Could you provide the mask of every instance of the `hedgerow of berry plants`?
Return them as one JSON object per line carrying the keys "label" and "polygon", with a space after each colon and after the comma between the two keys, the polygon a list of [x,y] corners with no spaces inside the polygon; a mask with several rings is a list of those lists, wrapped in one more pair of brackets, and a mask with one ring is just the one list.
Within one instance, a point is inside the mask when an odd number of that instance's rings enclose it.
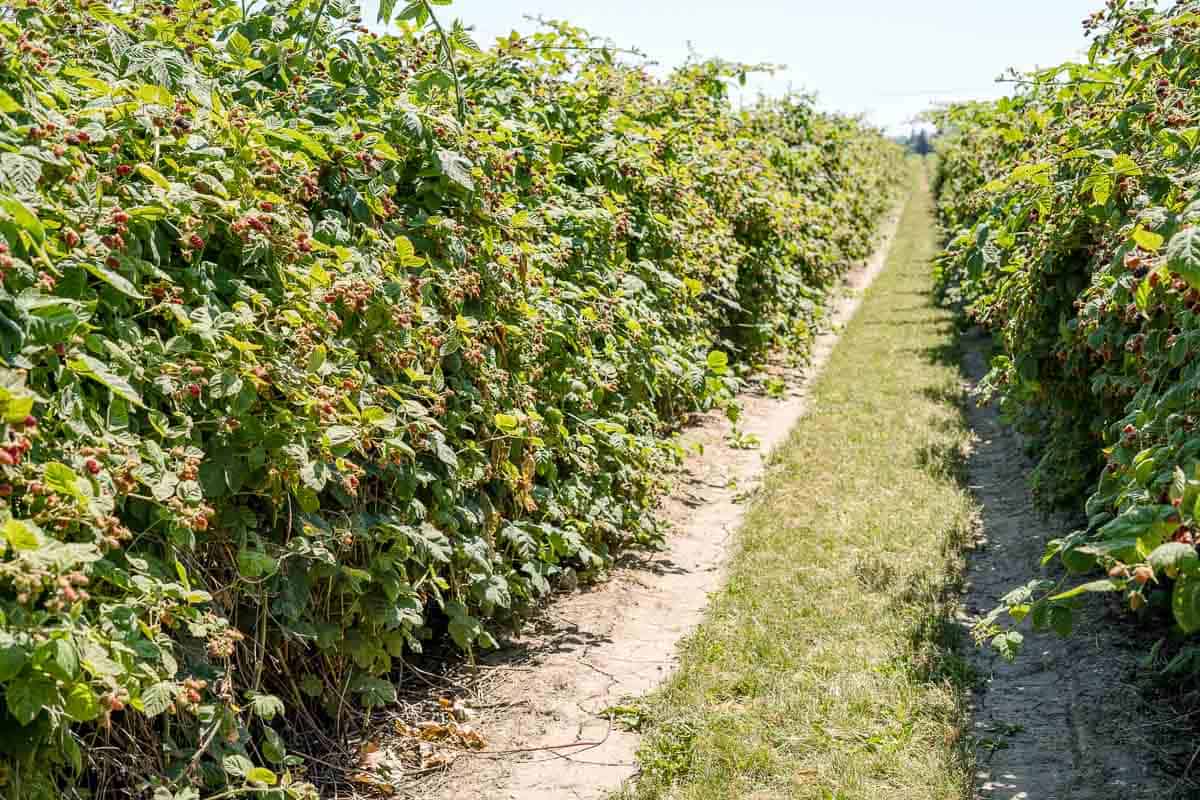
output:
{"label": "hedgerow of berry plants", "polygon": [[[1149,624],[1169,608],[1178,636],[1200,631],[1200,561],[1196,554],[1200,490],[1200,261],[1200,191],[1194,168],[1200,136],[1196,87],[1200,84],[1200,3],[1188,0],[1160,11],[1150,2],[1111,2],[1084,23],[1094,37],[1088,60],[1027,76],[1017,95],[998,104],[950,109],[940,121],[949,134],[943,152],[942,218],[952,238],[939,266],[944,293],[997,335],[1001,350],[987,381],[1008,412],[1029,432],[1043,455],[1033,479],[1043,503],[1072,505],[1086,496],[1087,527],[1049,544],[1046,561],[1058,556],[1072,574],[1104,569],[1109,576],[1064,590],[1057,582],[1037,580],[1011,593],[990,620],[1031,617],[1035,627],[1070,630],[1072,603],[1083,592],[1119,591]],[[1170,668],[1193,672],[1194,648],[1183,647]],[[1009,648],[1020,639],[1000,632],[996,643]]]}
{"label": "hedgerow of berry plants", "polygon": [[549,592],[562,571],[601,572],[619,548],[660,537],[651,512],[679,452],[670,435],[691,413],[720,406],[735,415],[738,378],[778,346],[802,356],[820,316],[823,291],[870,248],[874,223],[892,202],[901,169],[899,149],[856,122],[820,115],[801,97],[734,112],[728,86],[748,68],[716,62],[692,63],[661,79],[563,23],[480,52],[464,28],[432,16],[437,0],[381,9],[400,23],[397,36],[373,36],[344,0],[241,4],[220,0],[111,4],[79,0],[0,3],[0,352],[3,356],[0,599],[0,794],[16,798],[125,794],[161,798],[308,795],[281,721],[340,730],[349,715],[391,702],[404,657],[443,637],[467,652],[494,645],[493,633]]}

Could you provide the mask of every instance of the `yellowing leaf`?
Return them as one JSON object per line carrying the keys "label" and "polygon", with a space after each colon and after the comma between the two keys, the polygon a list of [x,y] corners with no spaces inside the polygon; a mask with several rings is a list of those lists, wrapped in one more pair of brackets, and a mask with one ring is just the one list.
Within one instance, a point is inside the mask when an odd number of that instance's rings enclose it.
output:
{"label": "yellowing leaf", "polygon": [[6,91],[0,89],[0,112],[7,113],[17,113],[23,110],[23,106],[18,102]]}
{"label": "yellowing leaf", "polygon": [[144,177],[165,190],[170,190],[170,183],[163,175],[153,168],[145,164],[139,164],[136,170]]}
{"label": "yellowing leaf", "polygon": [[1160,249],[1165,241],[1163,236],[1145,229],[1140,226],[1134,232],[1132,237],[1139,247],[1150,252],[1154,252]]}

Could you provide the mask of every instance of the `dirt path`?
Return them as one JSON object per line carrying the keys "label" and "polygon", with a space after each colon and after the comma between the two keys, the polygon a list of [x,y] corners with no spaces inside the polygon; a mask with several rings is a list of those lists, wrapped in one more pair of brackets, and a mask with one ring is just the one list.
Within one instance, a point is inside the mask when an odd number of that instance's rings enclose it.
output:
{"label": "dirt path", "polygon": [[520,645],[488,656],[480,667],[498,677],[489,682],[481,714],[471,722],[488,740],[488,753],[458,756],[436,790],[429,781],[419,788],[420,797],[540,800],[605,797],[634,773],[639,736],[612,723],[610,709],[657,686],[673,667],[676,645],[701,619],[709,593],[719,587],[730,538],[742,519],[745,499],[760,478],[765,458],[785,437],[807,407],[806,389],[827,360],[841,329],[856,311],[863,292],[883,267],[899,216],[898,210],[886,223],[876,254],[847,278],[846,292],[833,304],[828,331],[817,338],[811,364],[804,370],[776,369],[787,385],[783,397],[773,400],[758,390],[741,396],[744,412],[740,430],[759,439],[758,449],[735,449],[725,439],[731,428],[723,416],[712,414],[684,436],[685,443],[702,443],[703,453],[687,458],[678,489],[661,510],[674,529],[663,551],[637,563],[623,565],[602,585],[556,600]]}
{"label": "dirt path", "polygon": [[[1138,654],[1130,647],[1129,631],[1102,600],[1090,598],[1077,618],[1075,635],[1067,639],[1022,628],[1026,645],[1011,665],[984,648],[970,656],[981,683],[973,698],[973,723],[977,746],[977,800],[1088,800],[1092,798],[1164,798],[1189,789],[1155,771],[1154,764],[1164,726],[1156,718],[1163,710],[1144,706],[1137,689],[1129,684]],[[1000,597],[1029,580],[1037,572],[1045,541],[1072,529],[1070,518],[1045,519],[1033,510],[1026,482],[1030,466],[1015,434],[1001,425],[995,408],[978,408],[971,402],[966,413],[977,440],[968,459],[969,482],[982,508],[982,538],[968,562],[968,592],[963,601],[971,623],[995,607]],[[986,372],[986,339],[979,335],[964,338],[964,368],[972,385]]]}

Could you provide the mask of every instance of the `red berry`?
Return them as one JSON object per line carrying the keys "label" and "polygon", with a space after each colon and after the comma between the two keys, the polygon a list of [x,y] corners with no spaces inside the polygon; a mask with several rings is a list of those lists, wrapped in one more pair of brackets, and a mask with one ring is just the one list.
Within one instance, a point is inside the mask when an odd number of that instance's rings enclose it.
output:
{"label": "red berry", "polygon": [[193,398],[199,398],[202,391],[200,385],[193,383],[188,386],[188,391]]}
{"label": "red berry", "polygon": [[273,203],[269,201],[263,201],[258,204],[261,211],[267,212],[271,212],[273,209]]}
{"label": "red berry", "polygon": [[202,250],[204,247],[204,241],[198,234],[193,234],[189,237],[188,242],[189,246],[194,250]]}
{"label": "red berry", "polygon": [[94,475],[99,473],[101,470],[101,464],[94,458],[88,458],[85,462],[85,467],[89,473]]}
{"label": "red berry", "polygon": [[116,169],[118,176],[124,177],[128,176],[132,173],[133,169],[132,165],[124,164],[120,164]]}
{"label": "red berry", "polygon": [[79,243],[80,239],[79,235],[74,230],[67,230],[64,234],[64,240],[69,248],[73,248]]}
{"label": "red berry", "polygon": [[5,449],[0,449],[0,465],[4,465],[6,466],[13,465],[16,461],[12,454]]}
{"label": "red berry", "polygon": [[23,421],[23,425],[27,428],[37,428],[37,419],[32,415],[27,415]]}

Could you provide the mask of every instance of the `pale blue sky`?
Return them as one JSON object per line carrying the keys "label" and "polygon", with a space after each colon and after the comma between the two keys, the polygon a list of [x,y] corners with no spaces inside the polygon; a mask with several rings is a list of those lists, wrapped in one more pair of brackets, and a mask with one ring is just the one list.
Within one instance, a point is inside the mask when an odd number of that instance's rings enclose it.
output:
{"label": "pale blue sky", "polygon": [[[506,0],[455,0],[452,6],[438,11],[475,27],[480,45],[490,45],[496,36],[532,28],[523,16],[539,14],[571,21],[622,46],[634,46],[665,65],[674,65],[686,58],[689,41],[698,53],[739,61],[784,63],[788,68],[774,78],[753,80],[750,88],[780,93],[790,86],[817,92],[822,106],[851,113],[865,112],[876,123],[896,130],[916,113],[939,101],[996,97],[1008,90],[993,81],[1008,67],[1048,66],[1084,54],[1087,44],[1080,22],[1103,5],[1103,0],[852,0]],[[364,0],[364,16],[371,21],[376,17],[377,0]]]}

